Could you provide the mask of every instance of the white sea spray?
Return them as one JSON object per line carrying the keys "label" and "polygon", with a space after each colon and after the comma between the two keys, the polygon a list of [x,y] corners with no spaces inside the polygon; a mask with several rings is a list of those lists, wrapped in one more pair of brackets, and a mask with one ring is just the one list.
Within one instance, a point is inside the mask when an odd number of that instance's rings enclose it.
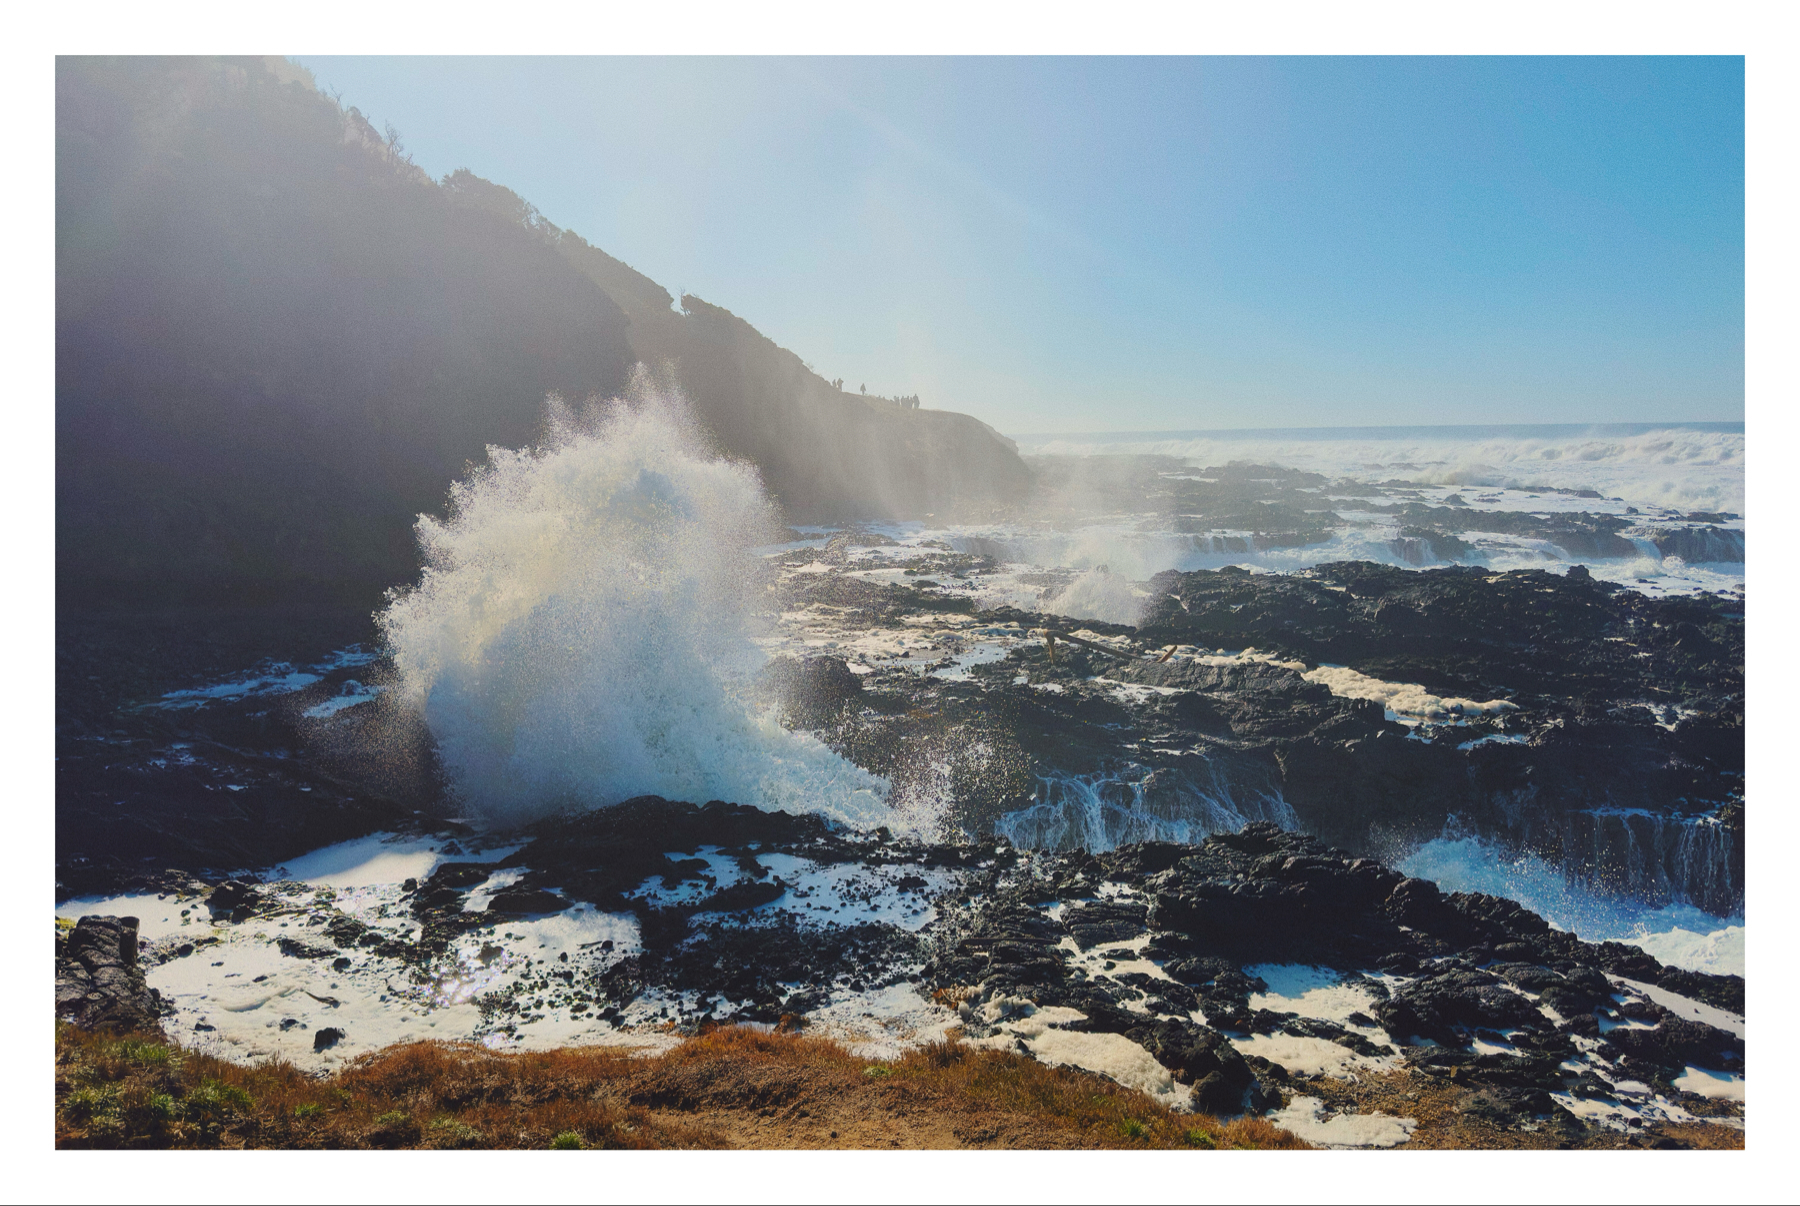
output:
{"label": "white sea spray", "polygon": [[1043,602],[1041,606],[1045,612],[1075,618],[1123,624],[1135,624],[1150,596],[1148,592],[1137,587],[1124,575],[1112,572],[1109,567],[1101,566],[1084,571],[1059,593]]}
{"label": "white sea spray", "polygon": [[818,812],[849,823],[889,824],[886,782],[850,764],[813,737],[789,732],[753,705],[748,685],[763,656],[751,640],[750,619],[765,603],[765,580],[752,548],[772,542],[776,518],[753,467],[709,455],[679,398],[657,391],[641,373],[629,397],[579,415],[553,402],[546,443],[535,449],[490,448],[488,463],[452,488],[450,518],[421,517],[416,527],[426,568],[417,587],[396,594],[379,620],[398,674],[401,700],[421,713],[435,740],[453,792],[468,808],[490,819],[516,821],[562,809],[608,805],[643,793],[696,801],[720,798],[773,810]]}

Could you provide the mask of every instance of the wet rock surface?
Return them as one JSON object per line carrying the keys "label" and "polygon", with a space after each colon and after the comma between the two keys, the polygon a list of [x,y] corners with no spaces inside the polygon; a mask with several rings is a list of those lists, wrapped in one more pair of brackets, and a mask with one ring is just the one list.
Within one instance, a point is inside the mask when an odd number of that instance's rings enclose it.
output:
{"label": "wet rock surface", "polygon": [[[817,818],[645,797],[507,834],[477,834],[443,792],[423,730],[376,701],[381,659],[351,644],[302,646],[236,695],[210,685],[234,653],[195,654],[179,682],[127,665],[94,679],[107,638],[59,671],[58,896],[128,891],[179,896],[196,927],[143,944],[143,965],[213,980],[180,998],[180,1029],[222,1040],[252,1017],[298,1058],[343,1059],[442,1017],[483,1042],[538,1045],[725,1022],[824,1027],[904,1001],[913,1035],[959,1024],[968,1038],[1103,1065],[1124,1081],[1204,1110],[1262,1109],[1360,1077],[1407,1075],[1460,1094],[1458,1108],[1502,1128],[1622,1126],[1654,1117],[1741,1118],[1743,980],[1669,969],[1633,946],[1583,943],[1514,903],[1405,878],[1383,859],[1458,825],[1640,900],[1687,900],[1724,914],[1742,906],[1742,602],[1647,598],[1572,572],[1407,571],[1349,562],[1284,576],[1224,571],[1162,576],[1137,628],[988,604],[981,583],[999,571],[998,550],[900,546],[876,533],[843,533],[787,559],[832,569],[781,577],[782,633],[762,685],[775,715],[891,780],[895,800],[951,801],[936,841],[846,831]],[[244,872],[376,830],[438,843],[443,855],[400,883],[343,892]],[[103,1024],[143,1024],[128,977],[59,954],[59,994]],[[285,993],[230,1018],[203,999],[229,976],[234,991]],[[1335,667],[1427,698],[1360,698],[1320,671]],[[1739,1092],[1736,1100],[1694,1095],[1702,1073]],[[372,1026],[358,1000],[414,1019]],[[1292,968],[1314,969],[1315,988],[1294,989]]]}
{"label": "wet rock surface", "polygon": [[[1478,894],[1451,894],[1303,835],[1256,823],[1191,847],[1146,842],[1101,855],[1022,855],[996,883],[966,894],[958,934],[944,937],[924,976],[938,993],[957,1002],[971,1035],[1002,1034],[1019,1010],[1073,1007],[1084,1020],[1050,1026],[1118,1034],[1140,1044],[1218,1110],[1228,1096],[1248,1109],[1317,1077],[1232,1047],[1256,1048],[1259,1034],[1317,1061],[1316,1053],[1287,1040],[1320,1040],[1343,1047],[1370,1070],[1402,1069],[1469,1089],[1468,1109],[1501,1127],[1556,1127],[1578,1136],[1587,1124],[1568,1108],[1583,1099],[1605,1106],[1632,1092],[1654,1093],[1679,1116],[1687,1105],[1714,1116],[1713,1104],[1676,1086],[1692,1066],[1741,1075],[1745,1048],[1740,1034],[1659,1007],[1634,985],[1645,983],[1735,1016],[1741,1029],[1743,980],[1668,969],[1634,948],[1583,942],[1511,902]],[[1331,1019],[1251,1005],[1268,988],[1256,968],[1295,964],[1363,997],[1369,1008]],[[1102,938],[1099,921],[1121,960],[1134,959],[1132,972],[1109,972],[1079,958]]]}
{"label": "wet rock surface", "polygon": [[[928,596],[903,581],[798,572],[783,580],[783,605],[819,638],[844,637],[845,659],[878,646],[858,631],[902,632],[896,667],[863,652],[859,686],[807,715],[814,729],[849,757],[909,790],[923,750],[952,789],[956,824],[1038,846],[1095,848],[1150,837],[1189,838],[1263,819],[1310,831],[1357,852],[1385,858],[1449,832],[1480,837],[1642,901],[1688,901],[1722,916],[1741,911],[1743,888],[1743,603],[1714,596],[1653,598],[1585,574],[1450,567],[1419,572],[1349,561],[1278,576],[1232,569],[1158,575],[1136,628],[977,604],[986,567],[960,553],[966,564]],[[813,673],[847,681],[826,656],[812,655]]]}
{"label": "wet rock surface", "polygon": [[[674,1000],[674,1013],[691,1021],[721,1013],[738,1020],[776,1023],[783,1015],[804,1015],[837,989],[856,991],[915,978],[925,941],[908,927],[874,919],[858,904],[913,899],[922,915],[928,880],[918,872],[956,872],[977,858],[975,850],[842,831],[816,816],[771,813],[718,801],[701,806],[643,796],[611,808],[533,828],[524,847],[494,864],[444,863],[409,896],[412,914],[422,923],[413,958],[444,952],[460,936],[494,926],[496,914],[555,914],[575,902],[636,920],[639,945],[630,955],[611,944],[511,986],[482,1004],[504,1032],[508,1013],[544,993],[617,1016],[649,992]],[[778,861],[815,877],[843,874],[825,917],[805,916],[812,890],[764,865]],[[464,909],[469,890],[497,871],[518,874],[481,912]],[[685,851],[704,851],[707,857],[670,857]]]}
{"label": "wet rock surface", "polygon": [[[1477,836],[1646,902],[1688,901],[1721,916],[1741,911],[1743,887],[1743,602],[1711,597],[1652,598],[1585,575],[1454,567],[1418,572],[1350,561],[1279,576],[1224,570],[1158,576],[1137,628],[981,604],[1000,566],[987,554],[899,546],[877,533],[850,532],[779,558],[783,632],[761,685],[777,715],[893,783],[897,797],[945,796],[952,826],[1039,846],[1098,848],[1148,837],[1187,840],[1261,819],[1307,830],[1358,853],[1387,858],[1450,831]],[[364,833],[440,824],[460,811],[442,792],[429,737],[414,717],[344,694],[385,673],[366,647],[368,617],[297,620],[289,661],[255,663],[256,623],[223,619],[212,643],[178,642],[147,622],[81,627],[59,653],[58,879],[68,895],[150,886],[164,867],[215,872],[266,865]],[[1322,666],[1429,695],[1431,715],[1412,715],[1320,680]],[[247,694],[178,686],[257,663]],[[322,656],[339,639],[352,657]]]}
{"label": "wet rock surface", "polygon": [[[1019,851],[1006,843],[933,843],[839,830],[819,818],[645,798],[519,833],[490,860],[474,844],[371,909],[298,884],[202,884],[196,901],[257,895],[256,912],[209,909],[211,929],[196,940],[145,943],[146,963],[177,965],[200,957],[229,976],[260,940],[280,953],[264,991],[311,984],[268,1001],[267,1032],[322,1061],[353,1056],[373,1042],[355,999],[370,984],[423,1019],[445,1016],[491,1046],[697,1029],[713,1022],[828,1027],[859,1011],[910,1001],[912,1034],[948,1034],[1101,1071],[1173,1104],[1214,1113],[1264,1112],[1364,1075],[1404,1074],[1463,1093],[1460,1109],[1498,1131],[1563,1133],[1567,1141],[1638,1118],[1741,1122],[1742,1110],[1685,1089],[1694,1069],[1743,1081],[1743,980],[1668,969],[1634,947],[1585,943],[1508,900],[1453,892],[1264,822],[1193,844],[1139,842],[1102,854]],[[97,1025],[155,1024],[141,970],[126,993],[125,922],[87,917],[59,956],[59,1014]],[[588,917],[615,917],[612,939],[573,937],[556,955],[517,941],[528,924],[577,926]],[[245,1021],[187,996],[174,1025],[204,1037]]]}
{"label": "wet rock surface", "polygon": [[59,930],[57,940],[55,997],[57,1017],[87,1028],[106,1027],[122,1031],[155,1029],[164,1011],[160,994],[146,984],[143,968],[139,965],[139,921],[134,917],[88,916],[79,919],[66,936]]}
{"label": "wet rock surface", "polygon": [[[1607,860],[1597,830],[1633,821],[1597,819],[1631,801],[1644,839],[1696,903],[1723,912],[1742,905],[1742,834],[1730,815],[1742,792],[1744,631],[1741,604],[1708,597],[1653,599],[1585,575],[1454,567],[1417,573],[1350,561],[1283,576],[1222,572],[1162,575],[1136,636],[1143,642],[1234,648],[1249,646],[1308,664],[1338,663],[1382,682],[1418,684],[1435,695],[1510,704],[1498,725],[1481,717],[1415,729],[1406,747],[1368,702],[1323,696],[1290,679],[1285,692],[1308,702],[1317,721],[1278,750],[1282,790],[1307,827],[1346,844],[1362,844],[1371,826],[1426,834],[1453,812],[1475,828],[1502,836],[1536,835],[1537,851],[1553,862]],[[1707,872],[1679,868],[1655,821],[1711,813],[1730,838]],[[1178,686],[1183,670],[1136,664],[1116,677]]]}

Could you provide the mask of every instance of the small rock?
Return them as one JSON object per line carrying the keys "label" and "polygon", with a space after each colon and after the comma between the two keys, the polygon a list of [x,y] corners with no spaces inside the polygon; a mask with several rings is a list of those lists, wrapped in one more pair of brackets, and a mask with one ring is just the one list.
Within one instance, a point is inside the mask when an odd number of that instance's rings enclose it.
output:
{"label": "small rock", "polygon": [[280,936],[277,940],[277,947],[283,955],[305,959],[332,958],[336,953],[333,948],[318,946],[301,940]]}

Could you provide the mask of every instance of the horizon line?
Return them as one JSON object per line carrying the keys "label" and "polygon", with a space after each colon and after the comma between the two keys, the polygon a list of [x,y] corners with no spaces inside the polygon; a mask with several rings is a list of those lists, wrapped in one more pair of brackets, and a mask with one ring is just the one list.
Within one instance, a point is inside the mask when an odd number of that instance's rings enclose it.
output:
{"label": "horizon line", "polygon": [[1610,422],[1486,424],[1388,424],[1376,425],[1159,429],[1153,430],[1100,430],[1045,432],[1003,432],[1009,439],[1043,441],[1081,438],[1106,441],[1188,439],[1199,437],[1328,436],[1343,438],[1382,433],[1430,433],[1476,435],[1522,435],[1533,433],[1568,435],[1620,436],[1644,434],[1659,430],[1700,430],[1745,435],[1746,420],[1673,420],[1629,423]]}

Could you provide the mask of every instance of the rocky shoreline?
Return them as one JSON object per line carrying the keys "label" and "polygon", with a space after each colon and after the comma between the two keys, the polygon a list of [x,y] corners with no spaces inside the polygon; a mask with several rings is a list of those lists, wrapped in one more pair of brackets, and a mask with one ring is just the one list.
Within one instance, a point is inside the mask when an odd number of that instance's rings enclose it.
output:
{"label": "rocky shoreline", "polygon": [[[1718,598],[1654,599],[1575,572],[1405,571],[1352,561],[1282,576],[1229,570],[1161,575],[1135,628],[1008,604],[1046,576],[946,543],[851,530],[776,549],[761,698],[786,727],[808,731],[892,784],[897,831],[852,831],[817,817],[644,798],[507,833],[457,818],[421,724],[386,702],[384,665],[348,618],[297,634],[287,660],[247,665],[257,625],[186,654],[165,645],[160,669],[112,656],[139,634],[99,623],[59,669],[59,896],[68,912],[140,918],[136,968],[126,958],[128,922],[85,921],[59,937],[58,1015],[88,1023],[145,1022],[238,1059],[277,1057],[320,1072],[416,1037],[472,1038],[500,1051],[671,1039],[718,1023],[812,1029],[866,1052],[895,1052],[948,1037],[1097,1071],[1178,1109],[1260,1113],[1323,1146],[1738,1145],[1743,1130],[1743,980],[1668,967],[1632,945],[1584,942],[1507,899],[1439,889],[1390,868],[1407,849],[1456,827],[1560,867],[1599,893],[1741,911],[1743,875],[1742,602]],[[940,827],[908,836],[901,819],[936,809]]]}
{"label": "rocky shoreline", "polygon": [[[220,1026],[260,1025],[321,1058],[385,1046],[381,1032],[359,1034],[356,994],[378,984],[390,1000],[434,1007],[491,1047],[644,1040],[728,1023],[803,1028],[900,1049],[947,1036],[1104,1073],[1173,1107],[1226,1116],[1260,1112],[1313,1142],[1386,1147],[1406,1141],[1419,1121],[1344,1100],[1345,1087],[1403,1079],[1461,1095],[1457,1112],[1483,1122],[1490,1142],[1584,1146],[1644,1135],[1672,1145],[1669,1127],[1742,1130],[1743,980],[1667,968],[1632,946],[1584,943],[1507,900],[1437,888],[1263,822],[1191,846],[1139,842],[1102,855],[1021,852],[1007,844],[939,844],[837,830],[821,819],[647,798],[538,827],[496,859],[449,858],[372,910],[331,901],[332,892],[291,883],[206,885],[207,924],[195,939],[143,940],[143,964],[238,967],[261,951],[271,1009],[231,999],[224,979],[160,1006],[193,1042]],[[615,937],[536,955],[513,938],[590,909],[616,918]],[[99,973],[81,1004],[89,1021],[121,1017],[142,997],[141,983]],[[133,924],[85,918],[58,959],[66,983],[98,935],[136,932]],[[496,973],[460,1002],[445,986],[477,968]],[[1324,1091],[1338,1094],[1332,1113],[1318,1117]],[[111,1012],[91,1001],[118,985]],[[305,973],[330,992],[294,988]]]}
{"label": "rocky shoreline", "polygon": [[[1029,845],[1104,845],[1264,819],[1307,830],[1362,854],[1391,858],[1457,827],[1537,858],[1600,890],[1651,901],[1687,900],[1721,916],[1743,909],[1743,603],[1718,597],[1653,599],[1586,574],[1449,568],[1418,572],[1354,561],[1279,576],[1231,569],[1158,575],[1135,628],[981,604],[1004,573],[989,557],[928,549],[862,549],[839,536],[824,550],[795,553],[782,587],[796,654],[857,664],[856,678],[822,665],[812,671],[789,719],[824,732],[853,760],[906,783],[909,749],[943,747],[959,824],[978,833],[999,828]],[[1081,830],[1071,813],[1097,808],[1112,821],[1104,831]],[[1055,797],[1071,785],[1089,790],[1076,809]]]}
{"label": "rocky shoreline", "polygon": [[[1259,819],[1304,829],[1359,853],[1391,860],[1446,831],[1463,831],[1540,860],[1597,891],[1653,902],[1683,899],[1720,916],[1743,909],[1743,602],[1717,597],[1651,598],[1586,575],[1452,568],[1416,572],[1351,561],[1282,576],[1229,569],[1159,576],[1136,628],[1022,610],[1001,601],[1025,574],[981,555],[846,532],[775,556],[777,606],[764,691],[788,726],[814,731],[853,762],[891,780],[901,801],[948,797],[947,823],[969,834],[1004,832],[1020,844],[1098,848],[1123,840],[1193,836]],[[111,891],[164,866],[228,869],[262,866],[359,834],[457,815],[438,781],[431,741],[417,718],[374,704],[384,673],[363,620],[345,616],[334,629],[341,651],[238,670],[239,694],[214,686],[156,696],[120,653],[139,630],[95,622],[91,643],[59,669],[58,880],[67,893]],[[196,662],[210,653],[214,679],[229,670],[216,650],[167,644],[161,680],[204,679]],[[1077,825],[1082,810],[1105,822],[1091,833]]]}

